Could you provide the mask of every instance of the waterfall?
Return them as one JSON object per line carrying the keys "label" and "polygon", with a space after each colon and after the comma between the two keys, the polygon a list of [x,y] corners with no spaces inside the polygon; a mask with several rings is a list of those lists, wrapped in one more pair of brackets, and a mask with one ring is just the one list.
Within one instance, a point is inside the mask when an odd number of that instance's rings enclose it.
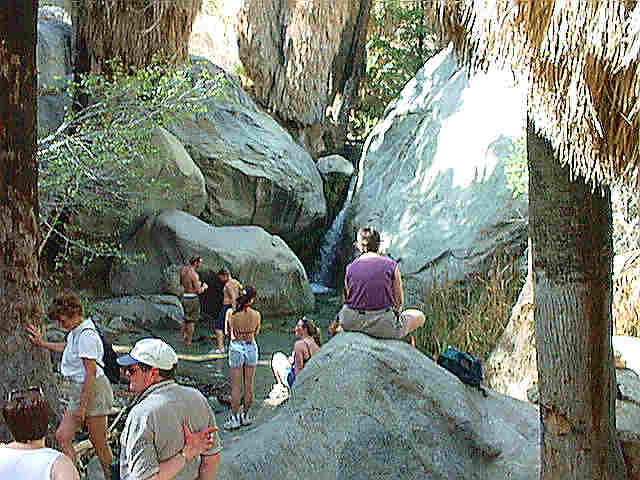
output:
{"label": "waterfall", "polygon": [[347,196],[344,205],[333,221],[330,228],[325,235],[320,250],[319,256],[315,262],[313,274],[311,276],[311,285],[312,289],[315,294],[329,293],[335,291],[338,249],[343,237],[345,225],[345,217],[349,209],[355,186],[357,175],[354,175],[351,180]]}

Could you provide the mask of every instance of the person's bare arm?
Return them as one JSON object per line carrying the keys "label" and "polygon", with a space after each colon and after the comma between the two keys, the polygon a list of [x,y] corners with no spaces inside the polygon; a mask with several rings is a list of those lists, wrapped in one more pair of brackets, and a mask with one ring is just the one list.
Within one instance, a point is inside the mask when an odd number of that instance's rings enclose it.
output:
{"label": "person's bare arm", "polygon": [[304,363],[303,350],[302,341],[298,341],[294,346],[294,368],[296,377],[301,370]]}
{"label": "person's bare arm", "polygon": [[[215,433],[218,428],[209,428],[199,432],[192,433],[186,425],[182,425],[185,438],[185,445],[183,449],[175,455],[166,460],[159,463],[159,472],[148,478],[148,480],[172,480],[184,467],[187,461],[191,461],[197,456],[202,455],[202,453],[211,448],[215,441]],[[208,477],[202,477],[202,465],[207,457],[201,456],[200,478],[211,480],[215,479],[215,469],[212,476]],[[219,458],[219,454],[214,456]],[[215,466],[217,469],[217,460]]]}
{"label": "person's bare arm", "polygon": [[59,353],[63,352],[66,345],[66,342],[45,342],[39,330],[35,326],[31,325],[27,325],[26,329],[28,333],[28,338],[31,343],[39,347],[44,348],[51,351],[59,352]]}
{"label": "person's bare arm", "polygon": [[79,480],[79,474],[75,466],[71,460],[66,455],[62,455],[55,461],[52,467],[50,476],[51,480]]}
{"label": "person's bare arm", "polygon": [[215,480],[218,466],[220,458],[220,453],[215,455],[207,456],[201,456],[201,461],[199,473],[198,480]]}
{"label": "person's bare arm", "polygon": [[347,278],[345,274],[343,293],[343,304],[347,304],[350,294],[350,290],[348,286],[347,279]]}
{"label": "person's bare arm", "polygon": [[225,322],[224,329],[225,335],[229,335],[232,341],[235,339],[235,335],[233,331],[233,322],[231,321],[231,317],[233,313],[233,308],[229,309],[228,309],[225,315]]}
{"label": "person's bare arm", "polygon": [[400,270],[398,265],[394,272],[393,284],[394,310],[398,312],[402,311],[404,300],[403,288]]}
{"label": "person's bare arm", "polygon": [[260,312],[256,312],[257,314],[257,324],[254,335],[256,335],[260,332],[261,324],[261,314]]}

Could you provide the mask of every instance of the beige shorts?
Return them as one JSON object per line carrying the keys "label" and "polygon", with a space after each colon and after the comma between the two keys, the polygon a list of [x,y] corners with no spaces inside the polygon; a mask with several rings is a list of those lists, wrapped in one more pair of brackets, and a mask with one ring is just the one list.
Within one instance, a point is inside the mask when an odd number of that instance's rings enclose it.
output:
{"label": "beige shorts", "polygon": [[196,295],[195,297],[182,297],[181,302],[184,310],[185,318],[185,323],[195,323],[199,320],[200,314],[200,300]]}
{"label": "beige shorts", "polygon": [[339,323],[345,331],[358,331],[377,338],[399,339],[407,335],[408,317],[403,313],[397,314],[390,308],[382,310],[368,311],[361,311],[352,309],[345,304],[338,314]]}
{"label": "beige shorts", "polygon": [[[94,385],[93,392],[90,392],[86,416],[102,416],[111,413],[113,402],[113,391],[110,383],[106,375],[96,377]],[[64,405],[67,411],[74,411],[80,406],[83,384],[74,382],[65,378],[61,383],[59,390],[61,403]]]}

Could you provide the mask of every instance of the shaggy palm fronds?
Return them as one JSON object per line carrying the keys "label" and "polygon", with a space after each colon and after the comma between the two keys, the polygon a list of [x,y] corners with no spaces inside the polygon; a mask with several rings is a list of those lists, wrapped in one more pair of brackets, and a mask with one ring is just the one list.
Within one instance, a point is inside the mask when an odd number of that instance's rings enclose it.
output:
{"label": "shaggy palm fronds", "polygon": [[193,23],[202,5],[202,0],[73,0],[73,20],[81,37],[87,44],[87,49],[91,57],[91,71],[99,72],[109,71],[105,62],[119,57],[125,65],[131,67],[140,67],[148,65],[154,56],[165,58],[172,62],[179,63],[186,61],[188,53],[188,45]]}
{"label": "shaggy palm fronds", "polygon": [[614,276],[614,295],[612,309],[612,313],[614,324],[614,335],[627,335],[640,337],[640,250],[635,250],[626,254]]}
{"label": "shaggy palm fronds", "polygon": [[473,275],[465,283],[444,281],[430,285],[425,290],[424,309],[427,319],[424,327],[418,330],[416,337],[417,346],[425,353],[435,359],[449,344],[462,350],[470,352],[485,360],[498,342],[509,320],[511,310],[523,285],[524,277],[519,271],[518,261],[498,255],[486,273]]}
{"label": "shaggy palm fronds", "polygon": [[640,6],[636,1],[602,0],[499,0],[493,2],[482,2],[471,0],[440,0],[437,4],[444,36],[454,42],[463,59],[475,69],[484,69],[493,64],[509,65],[530,81],[529,113],[540,132],[551,140],[562,163],[571,163],[573,170],[593,182],[613,183],[620,177],[632,186],[638,185],[640,160],[639,141],[640,85]]}

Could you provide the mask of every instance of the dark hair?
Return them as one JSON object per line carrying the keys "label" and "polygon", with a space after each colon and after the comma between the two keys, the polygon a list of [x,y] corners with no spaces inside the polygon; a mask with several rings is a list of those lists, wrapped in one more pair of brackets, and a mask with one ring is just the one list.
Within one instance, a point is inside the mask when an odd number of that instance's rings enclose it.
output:
{"label": "dark hair", "polygon": [[49,421],[53,413],[47,401],[41,394],[40,388],[12,392],[10,399],[3,407],[2,413],[6,423],[15,441],[22,442],[26,442],[34,440],[38,440],[46,436],[48,429]]}
{"label": "dark hair", "polygon": [[72,293],[67,293],[65,294],[59,295],[54,298],[48,308],[48,316],[50,320],[55,320],[60,315],[71,317],[76,314],[82,317],[83,313],[83,307],[80,298]]}
{"label": "dark hair", "polygon": [[320,329],[318,328],[313,320],[304,316],[297,321],[303,321],[303,328],[305,328],[309,334],[314,340],[319,347],[322,343],[321,340]]}
{"label": "dark hair", "polygon": [[216,274],[219,275],[223,276],[226,275],[230,275],[230,272],[228,268],[224,267],[221,267]]}
{"label": "dark hair", "polygon": [[250,301],[256,297],[256,291],[254,287],[248,286],[240,296],[236,300],[236,306],[234,312],[235,313],[245,310],[248,305]]}
{"label": "dark hair", "polygon": [[380,243],[380,236],[378,232],[373,227],[367,226],[359,229],[357,234],[358,236],[358,245],[360,249],[363,253],[372,252],[377,253],[379,249]]}
{"label": "dark hair", "polygon": [[175,377],[177,369],[177,362],[172,368],[168,370],[158,369],[159,375],[164,379],[172,379]]}
{"label": "dark hair", "polygon": [[202,260],[203,260],[201,256],[192,256],[189,261],[189,264],[192,266],[198,262],[202,262]]}

